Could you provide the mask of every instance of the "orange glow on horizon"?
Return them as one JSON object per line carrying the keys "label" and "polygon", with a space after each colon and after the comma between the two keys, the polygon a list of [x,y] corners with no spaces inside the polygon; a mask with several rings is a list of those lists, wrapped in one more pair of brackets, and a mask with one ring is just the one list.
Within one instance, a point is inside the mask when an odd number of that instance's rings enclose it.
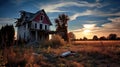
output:
{"label": "orange glow on horizon", "polygon": [[[86,32],[73,32],[75,35],[77,39],[84,38],[82,37],[87,37],[88,39],[92,39],[94,35],[97,35],[98,37],[99,38],[103,36],[108,37],[111,32],[97,32],[92,32],[91,29],[89,33],[89,31],[85,33]],[[120,37],[120,33],[114,32],[111,33],[113,33],[117,34],[117,37]]]}
{"label": "orange glow on horizon", "polygon": [[86,34],[90,33],[92,31],[90,30],[84,30],[83,33]]}

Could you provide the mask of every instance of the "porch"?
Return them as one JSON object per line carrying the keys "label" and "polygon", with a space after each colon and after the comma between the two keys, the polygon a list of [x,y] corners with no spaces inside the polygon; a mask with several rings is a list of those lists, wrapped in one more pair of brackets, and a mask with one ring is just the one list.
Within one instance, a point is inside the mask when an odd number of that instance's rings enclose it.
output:
{"label": "porch", "polygon": [[49,40],[49,33],[47,31],[39,30],[31,30],[30,33],[30,41],[33,42],[40,42],[44,41]]}

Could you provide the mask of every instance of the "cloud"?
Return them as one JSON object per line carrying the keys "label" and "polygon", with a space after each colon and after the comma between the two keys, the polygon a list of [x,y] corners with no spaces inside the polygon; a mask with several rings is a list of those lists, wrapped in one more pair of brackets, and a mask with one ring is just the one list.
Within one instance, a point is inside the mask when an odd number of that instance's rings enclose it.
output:
{"label": "cloud", "polygon": [[102,12],[97,14],[99,15],[97,16],[105,16],[103,17],[109,16],[107,17],[112,16],[120,16],[120,12],[112,13],[108,13]]}
{"label": "cloud", "polygon": [[110,20],[112,22],[120,23],[120,17],[116,17],[118,18],[108,18],[108,20]]}
{"label": "cloud", "polygon": [[110,29],[114,29],[115,31],[115,28],[118,32],[120,28],[120,17],[116,17],[118,18],[108,18],[108,20],[112,23],[108,23],[101,25],[105,28]]}
{"label": "cloud", "polygon": [[93,30],[91,31],[95,33],[96,32],[104,32],[102,33],[107,32],[112,32],[110,33],[114,32],[118,32],[120,29],[120,17],[116,17],[118,18],[109,18],[107,19],[111,22],[107,23],[104,24],[100,26],[102,27],[99,27],[95,24],[83,24],[83,28],[74,30],[72,31],[76,32],[80,32],[81,30],[81,32],[86,29]]}
{"label": "cloud", "polygon": [[16,20],[13,18],[0,18],[0,24],[8,24],[6,23],[10,24],[15,22]]}
{"label": "cloud", "polygon": [[83,24],[83,27],[81,29],[71,30],[74,32],[83,32],[84,30],[88,30],[88,29],[93,31],[90,32],[94,32],[99,30],[100,29],[102,28],[96,26],[96,24]]}
{"label": "cloud", "polygon": [[86,1],[80,1],[78,2],[62,2],[49,4],[45,4],[41,6],[42,5],[38,5],[38,8],[41,9],[45,9],[47,13],[48,12],[67,12],[59,9],[59,8],[64,7],[76,6],[81,7],[97,7],[101,5],[97,3],[89,3]]}
{"label": "cloud", "polygon": [[70,19],[71,21],[76,19],[77,17],[81,16],[85,16],[94,14],[94,12],[90,10],[87,10],[81,13],[75,13],[74,15],[70,16]]}
{"label": "cloud", "polygon": [[90,24],[95,23],[104,22],[106,20],[98,20],[100,21],[94,20],[83,20],[85,21],[81,21],[79,22],[89,23]]}
{"label": "cloud", "polygon": [[57,4],[48,4],[40,7],[40,9],[45,9],[46,12],[64,12],[64,11],[57,9],[64,6],[67,5],[63,3],[59,3]]}
{"label": "cloud", "polygon": [[106,17],[115,16],[120,16],[120,12],[113,13],[109,13],[96,10],[86,10],[86,11],[79,13],[79,12],[74,14],[70,16],[70,21],[76,20],[78,17],[91,15],[98,16]]}
{"label": "cloud", "polygon": [[95,27],[97,25],[95,24],[83,24],[83,27],[87,29],[91,29]]}
{"label": "cloud", "polygon": [[[86,37],[91,38],[95,35],[98,35],[99,37],[102,36],[106,36],[107,37],[110,33],[114,33],[118,35],[119,37],[120,35],[120,31],[119,33],[120,27],[120,17],[115,17],[117,18],[109,18],[107,19],[111,22],[107,23],[104,24],[100,26],[102,27],[98,27],[97,24],[83,24],[83,27],[79,29],[71,30],[71,32],[73,32],[77,37],[78,38],[86,36]],[[85,34],[84,33],[85,30],[90,30],[90,31],[87,35]]]}
{"label": "cloud", "polygon": [[0,18],[0,29],[3,25],[10,24],[16,24],[13,22],[17,21],[13,18]]}
{"label": "cloud", "polygon": [[93,34],[92,33],[100,29],[100,28],[95,25],[97,24],[83,24],[83,28],[70,31],[72,32],[78,37],[76,38],[81,38],[85,36],[85,37],[90,38],[92,38]]}

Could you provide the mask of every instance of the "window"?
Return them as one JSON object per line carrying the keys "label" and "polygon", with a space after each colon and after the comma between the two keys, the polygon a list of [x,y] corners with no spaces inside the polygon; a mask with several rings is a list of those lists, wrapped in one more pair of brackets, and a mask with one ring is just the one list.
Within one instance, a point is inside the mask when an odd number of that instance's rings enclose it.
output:
{"label": "window", "polygon": [[40,24],[40,29],[42,29],[42,24]]}
{"label": "window", "polygon": [[43,16],[44,15],[40,16],[40,20],[43,20]]}
{"label": "window", "polygon": [[31,28],[31,24],[29,22],[28,24],[28,28]]}
{"label": "window", "polygon": [[47,30],[47,25],[45,25],[45,30]]}
{"label": "window", "polygon": [[35,28],[37,28],[37,23],[35,23]]}

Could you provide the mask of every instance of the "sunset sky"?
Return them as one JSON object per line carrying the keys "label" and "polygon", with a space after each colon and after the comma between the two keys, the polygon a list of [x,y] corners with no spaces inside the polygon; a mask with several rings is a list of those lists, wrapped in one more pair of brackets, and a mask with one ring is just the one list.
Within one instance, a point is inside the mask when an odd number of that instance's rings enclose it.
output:
{"label": "sunset sky", "polygon": [[97,37],[103,36],[107,36],[111,33],[114,33],[120,36],[120,0],[0,0],[0,27],[6,24],[15,24],[16,19],[13,18],[18,18],[20,16],[19,13],[20,10],[24,10],[29,12],[33,12],[34,13],[42,9],[44,9],[49,17],[53,25],[52,27],[51,25],[51,30],[55,30],[55,28],[54,19],[58,17],[58,15],[64,13],[68,15],[70,19],[68,22],[68,28],[69,32],[73,32],[76,36],[76,38],[83,38],[84,36],[88,38],[92,38],[95,35],[99,36]]}

